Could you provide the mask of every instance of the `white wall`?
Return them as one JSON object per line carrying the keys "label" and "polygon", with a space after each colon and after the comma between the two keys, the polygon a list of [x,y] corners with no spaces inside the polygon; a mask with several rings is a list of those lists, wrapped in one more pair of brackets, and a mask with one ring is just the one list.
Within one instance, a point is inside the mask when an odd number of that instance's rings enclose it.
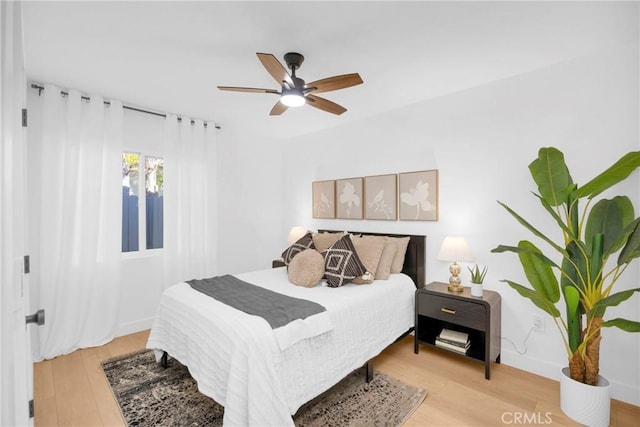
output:
{"label": "white wall", "polygon": [[268,139],[244,129],[236,129],[224,126],[217,137],[218,153],[218,199],[219,213],[218,270],[221,275],[270,268],[272,259],[277,258],[287,246],[287,240],[282,231],[285,226],[283,222],[284,211],[283,196],[287,192],[283,184],[283,175],[290,167],[282,163],[282,142]]}
{"label": "white wall", "polygon": [[[489,251],[499,244],[514,244],[522,238],[536,240],[497,204],[497,200],[505,202],[556,238],[560,237],[531,192],[536,190],[527,168],[541,146],[555,146],[563,151],[575,183],[585,183],[625,153],[639,148],[638,47],[636,43],[447,96],[407,107],[376,117],[287,141],[284,147],[284,220],[281,234],[290,226],[300,224],[314,229],[322,228],[427,234],[427,281],[447,281],[448,263],[435,260],[443,236],[451,234],[464,234],[480,265],[489,265],[485,288],[497,291],[502,295],[502,335],[515,342],[520,350],[524,350],[523,340],[531,326],[533,315],[543,313],[500,281],[505,278],[527,283],[516,257],[510,254],[493,254]],[[439,222],[326,220],[311,220],[311,181],[431,169],[439,169]],[[639,405],[640,401],[640,334],[626,334],[616,329],[605,329],[603,333],[601,371],[613,384],[612,397]],[[531,333],[522,356],[506,339],[502,343],[502,362],[555,379],[559,378],[559,368],[566,365],[566,354],[551,319],[545,315],[545,333]],[[607,316],[640,319],[640,295],[635,295],[632,300],[609,311]],[[640,189],[637,171],[630,179],[616,188],[615,192],[629,195],[638,211]],[[617,290],[637,286],[640,277],[638,266],[634,265],[617,284]]]}

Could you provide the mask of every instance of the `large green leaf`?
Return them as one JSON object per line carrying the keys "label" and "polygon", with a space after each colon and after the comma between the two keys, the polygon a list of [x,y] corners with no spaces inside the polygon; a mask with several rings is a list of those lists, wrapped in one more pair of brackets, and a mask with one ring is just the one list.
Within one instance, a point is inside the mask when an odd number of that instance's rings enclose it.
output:
{"label": "large green leaf", "polygon": [[600,324],[601,327],[616,327],[627,332],[640,332],[640,322],[619,318],[611,319]]}
{"label": "large green leaf", "polygon": [[625,290],[608,296],[602,299],[594,304],[594,309],[611,307],[619,305],[622,302],[628,299],[636,292],[640,292],[640,288],[635,288],[633,289]]}
{"label": "large green leaf", "polygon": [[593,235],[591,247],[590,260],[590,269],[589,273],[590,281],[593,284],[597,283],[601,280],[602,274],[601,270],[603,263],[607,260],[603,260],[604,233],[597,233]]}
{"label": "large green leaf", "polygon": [[505,204],[499,201],[497,202],[506,209],[518,222],[524,226],[529,230],[536,236],[540,238],[556,249],[557,251],[565,256],[566,254],[563,248],[559,246],[554,242],[534,227],[531,224]]}
{"label": "large green leaf", "polygon": [[542,253],[533,243],[523,240],[519,242],[518,247],[528,251],[521,251],[518,255],[528,281],[536,292],[543,296],[544,299],[555,303],[559,301],[560,295],[559,285],[557,279],[548,263],[541,258]]}
{"label": "large green leaf", "polygon": [[501,280],[507,283],[522,296],[529,299],[538,307],[553,317],[559,317],[560,313],[559,311],[552,301],[550,301],[541,294],[531,289],[509,280]]}
{"label": "large green leaf", "polygon": [[573,184],[570,189],[570,191],[567,203],[568,212],[567,225],[572,231],[568,233],[573,239],[580,239],[579,232],[580,234],[580,229],[579,200],[580,199],[576,198],[577,184]]}
{"label": "large green leaf", "polygon": [[564,220],[548,202],[538,194],[533,193],[539,200],[541,204],[550,215],[556,222],[561,229],[567,234],[572,236],[575,234],[575,230],[577,230],[577,221],[575,228],[569,228],[567,224],[565,224]]}
{"label": "large green leaf", "polygon": [[517,247],[504,245],[500,245],[490,251],[493,253],[512,252],[517,254],[522,253],[529,253],[536,256],[543,262],[551,267],[559,268],[557,264],[552,260],[545,256],[541,251],[537,250],[532,250],[528,248],[522,247]]}
{"label": "large green leaf", "polygon": [[600,318],[604,317],[605,312],[608,307],[617,306],[622,302],[628,299],[632,296],[634,292],[640,291],[640,288],[636,288],[619,292],[611,295],[596,302],[593,306],[591,310],[587,313],[589,318]]}
{"label": "large green leaf", "polygon": [[585,283],[589,278],[587,268],[588,264],[587,259],[586,248],[583,242],[574,240],[569,242],[566,250],[567,256],[562,261],[562,265],[561,286],[573,286],[585,292]]}
{"label": "large green leaf", "polygon": [[593,198],[617,183],[627,178],[636,168],[640,167],[640,151],[636,151],[627,153],[611,166],[600,174],[584,185],[577,190],[576,197],[580,198],[585,197]]}
{"label": "large green leaf", "polygon": [[573,354],[582,341],[581,324],[581,314],[579,309],[580,295],[576,288],[569,286],[563,286],[562,288],[565,301],[567,317],[567,333],[569,341],[569,346]]}
{"label": "large green leaf", "polygon": [[628,226],[626,231],[629,232],[629,236],[625,245],[620,254],[618,258],[617,265],[620,266],[630,262],[634,259],[640,257],[640,218],[637,218]]}
{"label": "large green leaf", "polygon": [[529,165],[529,169],[533,178],[537,185],[540,195],[552,206],[559,206],[567,201],[570,190],[570,185],[573,183],[567,167],[565,163],[563,153],[553,147],[542,147],[538,153],[538,158]]}
{"label": "large green leaf", "polygon": [[603,199],[597,202],[590,211],[585,230],[585,240],[590,253],[592,253],[591,245],[593,241],[593,236],[597,234],[602,233],[604,237],[603,244],[603,253],[607,255],[615,252],[621,248],[624,243],[625,239],[620,237],[625,236],[625,227],[634,220],[634,210],[630,200],[625,196],[618,196],[612,199]]}

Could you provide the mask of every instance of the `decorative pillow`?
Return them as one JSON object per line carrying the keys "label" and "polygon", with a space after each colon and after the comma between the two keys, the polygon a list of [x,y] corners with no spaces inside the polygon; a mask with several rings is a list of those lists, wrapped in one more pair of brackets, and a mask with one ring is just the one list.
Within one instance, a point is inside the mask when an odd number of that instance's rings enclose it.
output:
{"label": "decorative pillow", "polygon": [[344,235],[328,249],[322,253],[325,261],[325,276],[328,286],[333,287],[339,287],[366,273],[366,269],[356,252],[349,235]]}
{"label": "decorative pillow", "polygon": [[378,264],[378,267],[375,273],[375,280],[386,280],[389,278],[391,270],[391,265],[397,251],[397,247],[395,242],[385,241],[384,247]]}
{"label": "decorative pillow", "polygon": [[390,273],[401,273],[403,268],[405,256],[410,237],[404,237],[400,238],[388,237],[388,241],[390,241],[396,244],[396,252],[392,263]]}
{"label": "decorative pillow", "polygon": [[315,247],[319,252],[323,252],[329,248],[342,237],[347,233],[341,232],[334,233],[326,232],[322,233],[313,233],[313,239]]}
{"label": "decorative pillow", "polygon": [[372,283],[385,245],[386,238],[383,236],[366,236],[357,237],[352,235],[351,238],[353,244],[359,257],[366,269],[368,274],[354,278],[353,282],[359,284],[368,284]]}
{"label": "decorative pillow", "polygon": [[324,258],[319,252],[314,249],[306,249],[293,258],[288,267],[288,279],[292,284],[305,287],[315,287],[320,281],[324,274]]}
{"label": "decorative pillow", "polygon": [[306,234],[293,244],[289,247],[282,253],[282,257],[285,265],[289,266],[289,264],[296,255],[307,249],[315,249],[311,231]]}

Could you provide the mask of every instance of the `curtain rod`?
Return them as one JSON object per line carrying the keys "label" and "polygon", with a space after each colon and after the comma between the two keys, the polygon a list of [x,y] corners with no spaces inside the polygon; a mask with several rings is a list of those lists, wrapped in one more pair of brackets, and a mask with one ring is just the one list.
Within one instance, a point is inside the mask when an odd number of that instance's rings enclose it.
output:
{"label": "curtain rod", "polygon": [[[123,105],[123,109],[126,109],[166,118],[168,116],[165,114],[126,105]],[[45,87],[41,85],[31,83],[31,88],[38,90],[40,96]],[[90,97],[85,96],[81,96],[81,99],[90,102]],[[62,96],[68,96],[68,92],[61,90],[60,92]],[[221,129],[221,125],[214,124],[215,129]],[[105,100],[103,104],[110,106],[110,101]],[[178,116],[177,120],[182,122],[182,117]],[[204,120],[204,127],[207,127],[208,123]],[[192,125],[195,123],[194,120],[190,120]]]}

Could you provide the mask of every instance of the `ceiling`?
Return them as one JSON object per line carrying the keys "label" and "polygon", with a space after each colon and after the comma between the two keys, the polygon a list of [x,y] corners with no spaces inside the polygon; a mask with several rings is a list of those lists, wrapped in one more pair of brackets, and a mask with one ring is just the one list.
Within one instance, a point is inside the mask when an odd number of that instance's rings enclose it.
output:
{"label": "ceiling", "polygon": [[[239,1],[158,2],[28,1],[23,4],[27,76],[32,80],[122,100],[126,104],[213,121],[229,131],[246,132],[282,139],[314,131],[527,72],[621,43],[638,40],[638,2],[466,2],[444,1],[379,2]],[[308,82],[333,75],[359,72],[365,84],[321,95],[349,109],[340,117],[309,107],[290,109],[281,116],[269,117],[269,111],[277,99],[277,95],[225,92],[216,89],[216,85],[241,86],[280,89],[255,56],[256,52],[273,53],[279,60],[288,51],[302,52],[306,59],[297,74]]]}

